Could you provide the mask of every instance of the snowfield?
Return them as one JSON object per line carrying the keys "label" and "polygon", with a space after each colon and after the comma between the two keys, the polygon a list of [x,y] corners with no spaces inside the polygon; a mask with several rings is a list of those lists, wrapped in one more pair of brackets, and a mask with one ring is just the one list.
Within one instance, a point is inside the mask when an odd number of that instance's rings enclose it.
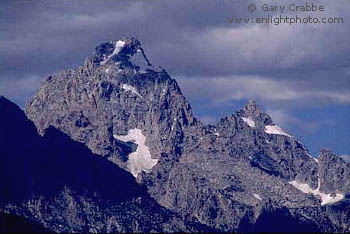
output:
{"label": "snowfield", "polygon": [[136,88],[132,86],[127,84],[124,84],[120,87],[127,92],[128,91],[130,91],[140,97],[143,98],[140,94],[140,93],[137,92]]}
{"label": "snowfield", "polygon": [[285,132],[280,127],[276,125],[268,125],[266,126],[265,127],[265,132],[269,134],[284,135],[289,137],[293,137],[291,136]]}
{"label": "snowfield", "polygon": [[136,176],[143,171],[147,173],[149,173],[152,168],[157,164],[158,160],[159,159],[153,159],[150,152],[148,147],[145,145],[146,137],[142,134],[142,130],[135,128],[136,129],[131,129],[129,130],[127,135],[123,136],[124,135],[113,135],[115,139],[126,142],[131,141],[137,144],[137,150],[134,152],[129,154],[127,163],[129,171],[133,174],[134,177],[138,177]]}
{"label": "snowfield", "polygon": [[254,193],[253,196],[257,199],[261,201],[262,199],[259,194]]}
{"label": "snowfield", "polygon": [[331,204],[341,200],[344,198],[344,195],[339,193],[337,193],[335,197],[332,197],[331,194],[326,194],[320,191],[319,192],[320,186],[320,180],[318,181],[318,185],[317,189],[313,189],[307,184],[300,183],[294,180],[294,181],[289,182],[289,183],[304,193],[310,193],[321,198],[321,205]]}
{"label": "snowfield", "polygon": [[242,117],[242,119],[247,125],[251,127],[255,127],[255,123],[252,119],[248,117],[249,118]]}
{"label": "snowfield", "polygon": [[107,58],[103,60],[100,64],[103,65],[113,56],[118,54],[123,47],[125,46],[125,42],[121,40],[118,40],[115,45],[115,49],[114,50]]}

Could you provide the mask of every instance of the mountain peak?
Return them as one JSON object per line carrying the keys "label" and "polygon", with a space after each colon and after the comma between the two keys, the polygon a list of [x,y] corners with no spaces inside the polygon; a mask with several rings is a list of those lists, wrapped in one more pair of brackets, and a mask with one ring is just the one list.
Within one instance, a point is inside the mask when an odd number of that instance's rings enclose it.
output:
{"label": "mountain peak", "polygon": [[332,150],[326,148],[322,148],[320,151],[319,156],[319,158],[327,157],[332,158],[337,157],[337,155],[331,151]]}
{"label": "mountain peak", "polygon": [[112,66],[116,66],[120,69],[128,68],[137,72],[144,72],[148,70],[154,70],[151,63],[149,61],[146,56],[139,40],[133,37],[129,38],[124,38],[117,40],[108,41],[103,43],[96,47],[94,54],[92,56],[92,62],[98,66],[105,66],[107,67]]}
{"label": "mountain peak", "polygon": [[259,105],[253,100],[251,100],[244,108],[244,113],[248,116],[254,117],[258,117],[261,113],[261,109]]}
{"label": "mountain peak", "polygon": [[271,118],[268,114],[264,113],[260,107],[255,101],[251,100],[252,101],[249,101],[247,105],[244,106],[243,110],[238,111],[239,116],[244,118],[245,119],[252,121],[263,127],[267,125],[273,125],[273,122]]}

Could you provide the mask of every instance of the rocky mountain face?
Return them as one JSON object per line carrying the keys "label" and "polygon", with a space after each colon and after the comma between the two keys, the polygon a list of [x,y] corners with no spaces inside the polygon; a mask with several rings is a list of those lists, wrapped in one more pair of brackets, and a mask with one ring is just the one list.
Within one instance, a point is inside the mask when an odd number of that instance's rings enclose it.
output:
{"label": "rocky mountain face", "polygon": [[4,98],[0,96],[0,179],[0,219],[1,223],[0,230],[6,231],[32,230],[36,232],[51,230],[57,232],[160,232],[193,231],[198,232],[210,228],[191,220],[185,221],[176,214],[157,204],[148,194],[145,187],[137,183],[132,175],[101,156],[92,153],[85,145],[72,140],[65,134],[51,126],[44,131],[42,138],[38,133],[34,125],[17,106]]}
{"label": "rocky mountain face", "polygon": [[[177,215],[183,220],[193,220],[208,228],[223,231],[255,231],[260,230],[271,231],[298,231],[349,232],[350,215],[349,202],[349,163],[328,151],[323,150],[318,158],[313,158],[302,143],[276,125],[270,117],[262,111],[255,102],[250,102],[244,108],[222,119],[215,125],[204,125],[194,117],[190,106],[176,82],[162,68],[153,66],[147,58],[138,40],[126,38],[120,40],[107,42],[100,45],[81,67],[48,77],[43,83],[36,96],[26,105],[26,115],[33,121],[39,132],[45,139],[45,133],[51,126],[61,131],[75,141],[85,145],[102,159],[106,159],[129,172],[141,186],[145,186],[148,194],[164,209]],[[271,225],[270,216],[277,218],[279,225]],[[107,182],[120,181],[118,177],[110,176]],[[182,226],[173,224],[172,228]],[[81,157],[82,164],[86,158]]]}
{"label": "rocky mountain face", "polygon": [[321,150],[319,158],[320,162],[319,171],[319,177],[321,186],[321,190],[327,193],[331,193],[335,191],[343,191],[343,193],[350,194],[350,163],[345,161],[344,159],[334,154],[328,150]]}
{"label": "rocky mountain face", "polygon": [[180,153],[179,145],[183,138],[183,126],[189,126],[197,124],[190,107],[180,90],[175,80],[171,79],[167,73],[161,68],[153,69],[136,39],[127,39],[114,42],[107,42],[97,47],[95,53],[85,61],[83,66],[75,70],[66,71],[56,76],[51,76],[44,82],[35,99],[28,104],[26,111],[27,116],[34,121],[41,133],[50,125],[54,126],[70,136],[74,140],[86,144],[93,152],[106,157],[121,167],[131,171],[136,175],[144,171],[150,170],[152,166],[148,165],[145,158],[144,165],[135,165],[128,160],[128,154],[131,150],[130,145],[118,139],[118,136],[126,135],[133,129],[139,130],[139,136],[145,138],[145,144],[149,146],[149,154],[157,161],[162,158],[161,153],[166,154],[173,158],[178,157]]}
{"label": "rocky mountain face", "polygon": [[41,225],[34,222],[31,222],[19,216],[7,214],[2,213],[1,215],[0,213],[0,231],[3,233],[18,232],[22,233],[27,232],[41,233],[44,232],[46,233],[51,231],[48,229],[43,228]]}

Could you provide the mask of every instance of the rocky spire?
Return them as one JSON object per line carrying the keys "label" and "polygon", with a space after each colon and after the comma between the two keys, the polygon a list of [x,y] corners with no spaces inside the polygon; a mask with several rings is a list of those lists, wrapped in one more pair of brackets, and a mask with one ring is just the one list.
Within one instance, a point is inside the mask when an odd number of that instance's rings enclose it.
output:
{"label": "rocky spire", "polygon": [[337,191],[343,194],[349,193],[350,189],[350,184],[348,179],[350,175],[350,163],[348,163],[341,157],[335,154],[329,149],[321,149],[319,155],[318,159],[319,163],[319,172],[318,170],[320,181],[320,190],[326,193],[333,193]]}
{"label": "rocky spire", "polygon": [[248,104],[239,112],[241,117],[247,118],[251,120],[254,120],[256,125],[258,126],[258,125],[263,127],[267,125],[273,124],[273,122],[271,118],[268,114],[264,113],[260,107],[254,100],[250,100]]}
{"label": "rocky spire", "polygon": [[255,101],[251,100],[244,108],[245,109],[243,109],[246,116],[251,117],[258,117],[261,113],[261,109],[259,105],[258,104],[257,105]]}
{"label": "rocky spire", "polygon": [[324,148],[320,149],[319,157],[320,156],[334,155],[334,153],[330,150],[326,148]]}
{"label": "rocky spire", "polygon": [[133,70],[137,72],[145,72],[148,70],[155,70],[155,69],[150,62],[146,56],[142,47],[140,41],[135,38],[124,38],[122,39],[109,41],[103,43],[96,47],[95,51],[91,57],[88,60],[98,67],[102,66],[107,68],[112,67],[116,67],[119,69],[129,69]]}

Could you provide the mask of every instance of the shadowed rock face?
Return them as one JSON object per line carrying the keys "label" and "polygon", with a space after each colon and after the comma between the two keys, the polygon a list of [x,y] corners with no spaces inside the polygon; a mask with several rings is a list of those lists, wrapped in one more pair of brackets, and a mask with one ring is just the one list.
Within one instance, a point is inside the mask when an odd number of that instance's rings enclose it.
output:
{"label": "shadowed rock face", "polygon": [[[323,227],[316,223],[321,223],[318,217],[327,217],[327,211],[322,208],[320,197],[302,192],[299,187],[294,187],[291,182],[325,193],[348,193],[348,164],[339,159],[334,159],[337,163],[333,166],[326,157],[321,156],[318,162],[310,154],[303,144],[274,124],[272,119],[260,109],[256,102],[251,102],[241,110],[220,120],[216,125],[204,125],[194,117],[190,106],[177,84],[162,68],[155,68],[146,57],[139,41],[133,38],[107,42],[97,47],[91,57],[87,58],[82,66],[74,70],[69,70],[50,77],[44,82],[34,99],[27,104],[26,114],[35,124],[41,134],[51,125],[68,135],[74,140],[85,144],[91,151],[108,159],[118,166],[130,171],[130,156],[141,148],[150,152],[152,159],[157,159],[157,164],[135,175],[138,182],[147,186],[148,192],[159,204],[185,217],[193,218],[206,225],[225,231],[239,230],[244,226],[254,224],[265,211],[262,207],[270,200],[278,212],[281,208],[288,218],[290,214],[298,222],[304,223],[302,216],[307,214],[300,207],[308,207],[308,215],[314,217],[307,223],[311,227],[316,224],[319,230],[331,230],[333,224],[323,223]],[[145,144],[141,146],[129,137],[130,130],[140,132],[145,139]],[[342,224],[336,223],[334,229],[344,231]],[[131,140],[123,141],[127,135]],[[338,172],[341,177],[334,177]]]}
{"label": "shadowed rock face", "polygon": [[[44,137],[39,136],[34,125],[17,106],[7,100],[3,99],[0,102],[0,109],[7,111],[0,114],[0,136],[6,140],[1,142],[1,172],[2,178],[8,178],[2,181],[8,184],[1,187],[1,198],[7,201],[22,200],[33,194],[33,191],[48,196],[53,196],[61,192],[65,186],[81,194],[93,195],[94,194],[101,194],[106,202],[111,201],[119,202],[125,200],[129,200],[146,194],[146,191],[134,181],[133,177],[128,173],[120,169],[110,162],[97,155],[94,154],[82,144],[71,140],[68,136],[52,127],[45,130]],[[114,182],[112,177],[119,180]]]}
{"label": "shadowed rock face", "polygon": [[45,232],[45,233],[53,231],[51,231],[34,222],[30,221],[27,220],[22,217],[6,214],[0,214],[0,232],[2,233],[19,232],[23,233],[24,232],[31,232],[40,233]]}
{"label": "shadowed rock face", "polygon": [[[0,220],[7,223],[0,226],[0,230],[21,230],[20,228],[33,228],[33,231],[40,231],[48,229],[59,232],[139,232],[190,231],[213,230],[194,221],[186,222],[173,213],[158,205],[147,193],[145,187],[137,183],[132,175],[104,158],[91,152],[84,144],[74,141],[67,135],[52,127],[47,128],[41,138],[34,125],[17,106],[1,96],[0,101],[0,179],[0,214]],[[37,222],[45,228],[36,225]],[[15,218],[20,216],[26,219]]]}

